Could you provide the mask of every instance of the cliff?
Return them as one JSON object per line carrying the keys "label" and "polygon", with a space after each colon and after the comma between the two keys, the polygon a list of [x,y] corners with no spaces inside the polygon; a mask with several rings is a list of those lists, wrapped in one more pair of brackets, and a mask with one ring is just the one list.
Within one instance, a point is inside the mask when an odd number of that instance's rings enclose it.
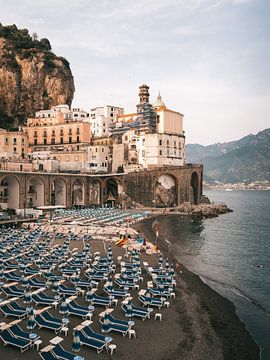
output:
{"label": "cliff", "polygon": [[15,127],[24,122],[28,116],[33,116],[36,110],[46,109],[59,104],[66,104],[71,105],[75,88],[72,74],[67,60],[52,53],[50,43],[48,39],[37,40],[37,36],[30,36],[27,29],[17,29],[16,25],[6,26],[0,25],[0,127],[8,129]]}

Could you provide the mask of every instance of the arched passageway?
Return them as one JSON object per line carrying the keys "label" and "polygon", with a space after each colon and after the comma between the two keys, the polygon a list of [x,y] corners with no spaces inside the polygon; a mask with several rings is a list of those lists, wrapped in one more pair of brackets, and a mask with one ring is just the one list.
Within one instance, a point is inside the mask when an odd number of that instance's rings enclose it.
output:
{"label": "arched passageway", "polygon": [[16,177],[12,176],[5,176],[2,180],[0,184],[0,208],[5,210],[8,209],[19,209],[20,199],[20,186],[19,182]]}
{"label": "arched passageway", "polygon": [[177,183],[175,177],[169,174],[162,174],[157,180],[155,186],[155,196],[154,203],[153,205],[157,207],[173,207],[177,205]]}
{"label": "arched passageway", "polygon": [[27,183],[27,207],[31,208],[34,207],[44,206],[45,202],[44,200],[45,196],[45,188],[43,180],[40,178],[35,176],[35,177],[30,178]]}
{"label": "arched passageway", "polygon": [[66,195],[67,191],[66,182],[61,178],[57,178],[52,182],[51,197],[51,205],[59,205],[66,206]]}
{"label": "arched passageway", "polygon": [[190,202],[193,204],[198,204],[199,202],[199,180],[197,172],[193,172],[191,177],[190,186]]}
{"label": "arched passageway", "polygon": [[115,206],[115,205],[118,200],[119,195],[123,192],[123,188],[122,183],[113,178],[110,178],[106,180],[105,187],[104,196],[105,194],[105,199],[106,203],[110,206]]}
{"label": "arched passageway", "polygon": [[89,203],[92,205],[100,205],[101,203],[101,184],[99,180],[94,180],[94,181],[90,183],[89,196]]}
{"label": "arched passageway", "polygon": [[84,199],[85,188],[84,187],[84,183],[81,179],[77,179],[73,182],[72,189],[72,206],[81,206],[85,204]]}

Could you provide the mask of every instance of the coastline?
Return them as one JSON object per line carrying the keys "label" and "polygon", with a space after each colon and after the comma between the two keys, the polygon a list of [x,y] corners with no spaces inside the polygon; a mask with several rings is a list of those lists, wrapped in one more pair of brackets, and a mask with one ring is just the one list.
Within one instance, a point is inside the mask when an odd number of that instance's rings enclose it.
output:
{"label": "coastline", "polygon": [[[194,349],[194,357],[185,357],[188,358],[208,359],[213,358],[212,347],[213,343],[217,345],[215,359],[221,358],[225,360],[230,360],[234,359],[243,360],[251,360],[260,359],[260,348],[248,331],[237,315],[235,307],[232,302],[215,291],[196,274],[191,272],[182,264],[178,264],[176,259],[170,251],[168,244],[161,238],[158,242],[159,249],[164,256],[177,263],[179,267],[177,276],[179,291],[181,295],[183,303],[183,307],[182,312],[185,312],[192,324],[189,328],[192,342],[188,345]],[[154,232],[152,228],[153,217],[133,226],[136,230],[144,234],[148,241],[154,242],[155,236]],[[199,353],[203,350],[198,347],[203,345],[204,354],[200,357]]]}

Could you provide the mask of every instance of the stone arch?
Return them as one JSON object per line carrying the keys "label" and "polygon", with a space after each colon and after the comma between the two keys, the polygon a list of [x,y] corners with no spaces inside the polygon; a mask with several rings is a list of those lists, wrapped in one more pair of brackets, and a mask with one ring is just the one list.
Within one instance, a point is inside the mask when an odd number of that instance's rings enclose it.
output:
{"label": "stone arch", "polygon": [[102,184],[100,180],[98,179],[94,179],[94,180],[90,182],[89,195],[89,203],[92,205],[101,205],[102,201],[101,197],[102,195]]}
{"label": "stone arch", "polygon": [[193,172],[191,176],[190,185],[190,202],[194,204],[198,204],[199,202],[199,193],[200,195],[199,188],[199,177],[197,172]]}
{"label": "stone arch", "polygon": [[19,209],[20,205],[20,183],[17,177],[12,175],[7,175],[2,178],[2,179],[0,183],[0,208],[5,210],[8,209],[12,209],[14,210]]}
{"label": "stone arch", "polygon": [[29,208],[43,206],[45,205],[45,186],[44,182],[42,178],[38,176],[33,176],[28,179],[27,184],[27,207],[31,207]]}
{"label": "stone arch", "polygon": [[52,182],[51,185],[51,205],[59,205],[66,206],[67,202],[66,200],[67,196],[67,185],[65,179],[62,177],[55,177]]}
{"label": "stone arch", "polygon": [[157,178],[155,182],[154,195],[154,203],[153,205],[157,207],[172,207],[177,206],[178,198],[178,188],[177,184],[178,184],[176,177],[171,174],[167,173],[161,175]]}
{"label": "stone arch", "polygon": [[123,191],[123,184],[121,180],[115,177],[109,177],[111,178],[107,178],[104,182],[104,188],[103,186],[104,192],[104,196],[105,202],[109,203],[110,205],[114,205],[117,201],[119,196]]}
{"label": "stone arch", "polygon": [[71,190],[72,198],[72,206],[81,206],[85,205],[85,185],[84,181],[80,178],[77,178],[73,181],[72,186],[72,192]]}

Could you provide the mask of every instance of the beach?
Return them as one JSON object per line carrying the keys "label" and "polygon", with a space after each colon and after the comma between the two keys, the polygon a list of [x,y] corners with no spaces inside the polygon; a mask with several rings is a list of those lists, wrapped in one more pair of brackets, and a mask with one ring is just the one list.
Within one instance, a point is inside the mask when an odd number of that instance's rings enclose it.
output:
{"label": "beach", "polygon": [[[134,327],[136,338],[123,337],[120,333],[110,333],[116,346],[114,354],[104,351],[99,354],[93,349],[83,346],[79,354],[86,359],[108,359],[112,357],[122,360],[127,359],[133,360],[142,359],[169,360],[180,359],[194,360],[223,359],[228,360],[236,359],[251,360],[259,359],[259,349],[235,313],[235,309],[231,302],[222,297],[201,281],[199,277],[189,271],[181,264],[175,263],[177,285],[174,289],[175,298],[169,298],[169,307],[164,307],[160,310],[156,309],[149,320],[142,321],[136,318]],[[126,249],[114,245],[115,240],[119,237],[120,233],[128,228],[122,227],[109,227],[105,225],[102,229],[90,242],[91,253],[99,252],[102,257],[111,243],[114,262],[116,266],[116,272],[120,272],[119,255],[124,261]],[[9,346],[0,348],[1,358],[14,360],[21,359],[40,359],[35,347],[22,354]],[[155,235],[152,228],[153,218],[149,218],[143,221],[135,223],[132,227],[143,235],[147,240],[153,243]],[[63,339],[61,344],[66,350],[71,351],[72,345],[72,329],[79,325],[83,320],[70,314],[69,330],[67,336],[60,335]],[[141,264],[146,262],[151,266],[157,266],[159,260],[160,252],[149,254],[141,252]],[[158,244],[164,260],[168,257],[170,261],[176,262],[164,239],[160,239]],[[40,329],[38,333],[42,339],[41,348],[47,346],[52,338],[56,336],[52,331]],[[92,320],[91,328],[100,333],[99,313],[104,311],[104,307],[96,306]],[[75,237],[70,244],[70,250],[83,251],[83,242]],[[113,315],[122,320],[126,319],[120,305],[113,307]],[[147,282],[151,279],[146,271],[142,271],[143,281],[139,283],[140,289],[147,289]],[[138,290],[131,290],[130,295],[133,299],[133,303],[137,306],[142,306],[137,297]],[[79,305],[88,306],[84,296],[79,296],[76,300]],[[52,247],[59,247],[63,245],[63,240],[53,239]],[[51,228],[53,234],[61,225],[47,224],[47,229]],[[59,317],[59,310],[52,307],[49,313]],[[79,224],[75,224],[72,232],[80,232]],[[155,313],[161,313],[162,320],[155,319]],[[22,320],[22,327],[26,330],[26,320]],[[52,291],[48,290],[47,294],[53,296]],[[1,321],[7,321],[1,314]],[[65,285],[71,286],[68,280]],[[82,279],[87,280],[83,274]],[[107,238],[103,236],[107,232]]]}
{"label": "beach", "polygon": [[[236,314],[234,305],[228,300],[220,295],[201,280],[199,276],[191,272],[179,263],[180,269],[177,277],[180,296],[182,299],[182,313],[185,313],[187,322],[190,322],[189,333],[191,339],[189,343],[190,350],[185,359],[191,359],[260,359],[260,351],[259,347],[254,340]],[[155,234],[152,228],[153,219],[147,219],[141,223],[136,225],[137,230],[143,232],[148,239],[154,242],[155,238]],[[163,237],[157,242],[161,252],[170,259],[175,261],[174,257]]]}

